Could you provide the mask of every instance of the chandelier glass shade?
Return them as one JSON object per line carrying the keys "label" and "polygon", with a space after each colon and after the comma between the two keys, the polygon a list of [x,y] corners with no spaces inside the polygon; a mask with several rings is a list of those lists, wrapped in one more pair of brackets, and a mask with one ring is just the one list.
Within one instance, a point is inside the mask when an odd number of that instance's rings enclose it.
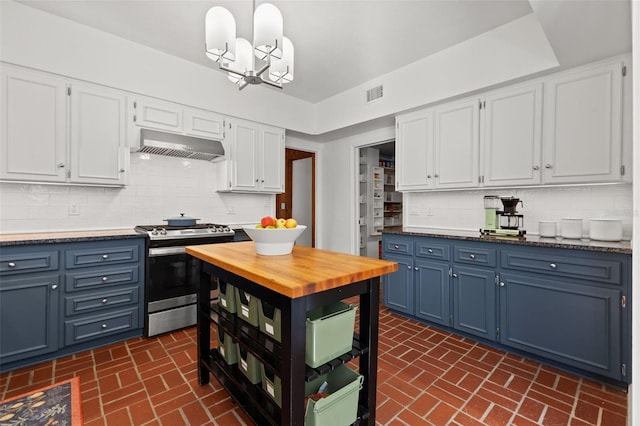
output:
{"label": "chandelier glass shade", "polygon": [[[283,84],[293,81],[293,74],[294,52],[293,45],[289,39],[283,36],[283,20],[280,11],[273,5],[265,2],[256,8],[254,0],[253,29],[253,44],[243,38],[236,37],[236,24],[233,15],[225,8],[218,6],[213,7],[207,12],[205,20],[205,42],[206,56],[218,63],[221,70],[228,72],[229,80],[238,85],[240,90],[250,84],[259,84],[263,83],[281,89]],[[260,67],[256,70],[256,61],[260,62]]]}

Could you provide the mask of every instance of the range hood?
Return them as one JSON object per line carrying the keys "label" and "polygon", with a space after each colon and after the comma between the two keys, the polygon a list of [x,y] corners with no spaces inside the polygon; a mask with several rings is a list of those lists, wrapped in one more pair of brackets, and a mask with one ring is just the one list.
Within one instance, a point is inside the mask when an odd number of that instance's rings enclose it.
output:
{"label": "range hood", "polygon": [[205,139],[183,135],[168,133],[146,129],[142,129],[140,137],[140,148],[138,152],[142,152],[160,155],[212,161],[212,160],[219,159],[224,156],[224,148],[221,141]]}

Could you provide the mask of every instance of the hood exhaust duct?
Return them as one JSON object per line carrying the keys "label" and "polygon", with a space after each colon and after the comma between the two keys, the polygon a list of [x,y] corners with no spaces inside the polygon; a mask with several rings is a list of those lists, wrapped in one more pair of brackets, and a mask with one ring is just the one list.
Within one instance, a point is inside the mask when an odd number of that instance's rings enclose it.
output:
{"label": "hood exhaust duct", "polygon": [[211,161],[224,158],[224,148],[221,141],[217,140],[212,140],[145,129],[141,129],[141,147],[138,152],[150,153],[152,154],[202,160]]}

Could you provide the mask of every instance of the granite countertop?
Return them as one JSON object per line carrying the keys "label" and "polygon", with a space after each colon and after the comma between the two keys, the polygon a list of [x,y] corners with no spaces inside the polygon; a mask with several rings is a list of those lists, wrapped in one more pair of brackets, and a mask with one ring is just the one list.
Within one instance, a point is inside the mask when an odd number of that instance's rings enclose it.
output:
{"label": "granite countertop", "polygon": [[51,232],[29,233],[0,234],[0,246],[9,246],[33,244],[40,244],[59,243],[83,241],[134,238],[142,238],[146,235],[138,233],[132,228],[129,229],[94,230]]}
{"label": "granite countertop", "polygon": [[474,241],[491,242],[520,245],[541,247],[564,248],[582,250],[629,254],[633,253],[630,241],[611,242],[590,240],[591,239],[568,239],[559,237],[553,238],[546,238],[535,235],[526,235],[523,239],[519,239],[511,237],[497,237],[481,236],[479,232],[459,230],[430,229],[420,230],[411,230],[403,231],[402,226],[392,227],[384,228],[383,234],[408,235]]}

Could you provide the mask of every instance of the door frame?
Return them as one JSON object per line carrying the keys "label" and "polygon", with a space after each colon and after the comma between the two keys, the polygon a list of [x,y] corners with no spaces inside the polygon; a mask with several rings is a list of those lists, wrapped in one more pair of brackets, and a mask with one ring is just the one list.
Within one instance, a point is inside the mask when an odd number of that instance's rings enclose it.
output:
{"label": "door frame", "polygon": [[[310,225],[311,239],[311,246],[316,247],[316,231],[315,233],[316,216],[316,153],[307,151],[300,150],[293,148],[285,148],[285,192],[281,194],[276,194],[276,217],[288,218],[292,217],[293,162],[296,160],[311,158],[311,177],[312,181],[311,202],[311,210],[312,220]],[[283,202],[287,208],[281,209]]]}

